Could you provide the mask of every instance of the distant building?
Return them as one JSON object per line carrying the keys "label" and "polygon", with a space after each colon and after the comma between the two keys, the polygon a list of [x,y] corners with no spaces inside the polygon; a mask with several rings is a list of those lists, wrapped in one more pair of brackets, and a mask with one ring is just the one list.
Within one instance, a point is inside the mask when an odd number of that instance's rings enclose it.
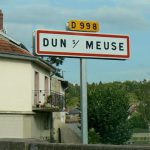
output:
{"label": "distant building", "polygon": [[80,115],[81,113],[79,109],[78,108],[74,108],[72,109],[67,113],[66,118],[66,123],[79,123],[80,121]]}
{"label": "distant building", "polygon": [[[63,92],[62,82],[59,80],[53,81],[52,76],[55,72],[56,68],[30,53],[23,44],[13,39],[3,32],[3,15],[0,9],[0,138],[40,138],[45,139],[50,137],[52,133],[51,129],[53,128],[53,112],[58,112],[63,110],[65,106],[64,91]],[[55,91],[56,82],[58,82],[58,88],[61,90]]]}

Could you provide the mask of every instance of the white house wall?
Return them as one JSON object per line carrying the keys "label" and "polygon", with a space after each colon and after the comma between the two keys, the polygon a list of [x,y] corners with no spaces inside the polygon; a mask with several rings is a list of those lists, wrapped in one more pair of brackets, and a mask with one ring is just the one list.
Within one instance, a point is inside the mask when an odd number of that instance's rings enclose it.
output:
{"label": "white house wall", "polygon": [[[24,128],[23,131],[24,129],[23,133],[24,133],[23,137],[26,138],[36,138],[40,139],[38,138],[43,139],[50,138],[50,132],[49,121],[48,123],[49,120],[50,122],[49,117],[47,121],[47,115],[45,114],[36,114],[34,115],[24,115],[23,118],[24,123],[22,124],[24,125],[23,128]],[[48,124],[48,128],[44,128],[47,126],[47,122]]]}
{"label": "white house wall", "polygon": [[31,105],[32,99],[32,87],[31,68],[31,63],[27,61],[10,59],[0,59],[0,111],[32,111],[32,103]]}
{"label": "white house wall", "polygon": [[64,89],[61,85],[61,82],[60,85],[60,93],[64,95],[65,93]]}
{"label": "white house wall", "polygon": [[49,138],[50,134],[50,130],[48,125],[50,118],[47,117],[47,115],[38,113],[38,114],[32,112],[32,107],[34,103],[34,91],[35,71],[39,73],[39,88],[42,92],[40,94],[40,99],[41,103],[44,103],[46,97],[42,95],[45,88],[45,75],[48,79],[48,89],[50,89],[50,82],[49,71],[29,61],[10,59],[4,59],[0,58],[0,138],[40,138],[44,139],[45,138]]}
{"label": "white house wall", "polygon": [[[45,92],[44,89],[45,91],[45,77],[47,77],[48,79],[48,88],[50,92],[50,76],[49,78],[50,73],[50,72],[41,67],[37,66],[39,65],[33,64],[32,65],[32,81],[33,85],[32,83],[33,98],[32,105],[34,104],[34,89],[35,91],[34,86],[35,79],[34,81],[35,76],[34,76],[36,71],[37,72],[39,73],[39,100],[41,103],[41,104],[45,102],[46,98],[46,96],[44,96]],[[50,94],[49,92],[48,94]]]}
{"label": "white house wall", "polygon": [[23,117],[20,115],[16,115],[4,114],[0,114],[0,138],[23,138]]}
{"label": "white house wall", "polygon": [[[6,114],[7,113],[1,113],[0,116],[0,138],[32,138],[45,139],[49,139],[50,137],[50,131],[49,122],[47,122],[51,119],[47,118],[47,115],[43,114],[25,114],[13,113],[15,114],[10,113]],[[44,128],[47,127],[49,128]]]}
{"label": "white house wall", "polygon": [[[50,82],[49,75],[49,71],[46,70],[42,68],[37,65],[33,64],[29,61],[18,60],[10,59],[2,59],[1,57],[0,62],[0,103],[1,103],[0,107],[0,111],[32,111],[32,106],[34,103],[34,77],[35,71],[39,72],[39,90],[43,91],[41,92],[40,93],[40,100],[42,104],[44,102],[46,97],[44,95],[43,97],[45,86],[45,76],[49,77],[48,78],[48,82]],[[47,85],[50,86],[50,84]],[[49,87],[48,87],[49,89],[51,88]]]}
{"label": "white house wall", "polygon": [[61,84],[59,80],[57,78],[53,77],[52,76],[51,84],[51,88],[53,92],[60,93],[61,92],[60,89]]}

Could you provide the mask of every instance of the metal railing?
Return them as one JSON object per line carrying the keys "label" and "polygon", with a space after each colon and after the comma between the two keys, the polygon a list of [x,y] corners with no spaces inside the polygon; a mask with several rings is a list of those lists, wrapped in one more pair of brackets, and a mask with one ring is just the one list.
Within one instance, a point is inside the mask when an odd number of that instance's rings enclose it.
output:
{"label": "metal railing", "polygon": [[65,95],[61,93],[53,91],[39,90],[35,90],[33,91],[34,101],[34,108],[41,108],[41,109],[45,108],[49,109],[47,108],[51,109],[52,108],[60,110],[60,111],[64,109],[65,107]]}
{"label": "metal railing", "polygon": [[65,106],[65,98],[64,94],[53,91],[50,92],[50,97],[51,97],[49,102],[52,106],[56,106],[59,107],[60,111],[61,109],[62,111]]}

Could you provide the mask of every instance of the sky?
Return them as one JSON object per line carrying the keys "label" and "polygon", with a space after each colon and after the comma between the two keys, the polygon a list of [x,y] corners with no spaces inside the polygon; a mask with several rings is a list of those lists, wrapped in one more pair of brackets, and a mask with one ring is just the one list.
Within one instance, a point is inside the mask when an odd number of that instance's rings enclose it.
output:
{"label": "sky", "polygon": [[[0,0],[0,9],[2,9],[4,16],[4,27],[8,35],[20,42],[22,42],[31,52],[33,47],[32,42],[33,31],[37,29],[60,30],[66,31],[66,23],[70,20],[74,20],[76,19],[81,20],[98,21],[100,25],[100,31],[97,33],[118,34],[122,34],[129,35],[130,39],[130,43],[131,55],[129,59],[124,61],[116,60],[92,59],[87,59],[87,82],[91,83],[95,82],[97,83],[102,82],[106,82],[121,81],[132,80],[141,81],[145,79],[150,80],[150,37],[149,39],[150,31],[150,0],[91,0],[78,0],[74,1],[68,0],[25,0]],[[65,79],[72,83],[80,83],[80,58],[65,58],[63,65],[59,67],[62,71]]]}

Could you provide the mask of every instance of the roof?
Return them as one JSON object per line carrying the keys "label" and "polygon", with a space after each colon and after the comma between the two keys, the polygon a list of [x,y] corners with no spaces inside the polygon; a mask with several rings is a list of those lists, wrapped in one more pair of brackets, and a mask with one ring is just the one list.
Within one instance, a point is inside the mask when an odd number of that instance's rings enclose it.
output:
{"label": "roof", "polygon": [[0,32],[0,57],[7,58],[17,59],[28,60],[33,62],[41,66],[50,71],[54,71],[53,72],[57,69],[43,60],[35,56],[28,51],[23,44],[13,39],[4,33],[2,32]]}
{"label": "roof", "polygon": [[74,108],[70,110],[69,113],[70,114],[80,114],[80,110],[78,108]]}
{"label": "roof", "polygon": [[7,40],[0,38],[0,53],[15,54],[25,55],[29,56],[33,56],[30,52],[18,46]]}
{"label": "roof", "polygon": [[0,33],[0,53],[14,54],[21,55],[33,56],[22,43],[17,41],[11,37],[6,34],[7,33],[1,32]]}

